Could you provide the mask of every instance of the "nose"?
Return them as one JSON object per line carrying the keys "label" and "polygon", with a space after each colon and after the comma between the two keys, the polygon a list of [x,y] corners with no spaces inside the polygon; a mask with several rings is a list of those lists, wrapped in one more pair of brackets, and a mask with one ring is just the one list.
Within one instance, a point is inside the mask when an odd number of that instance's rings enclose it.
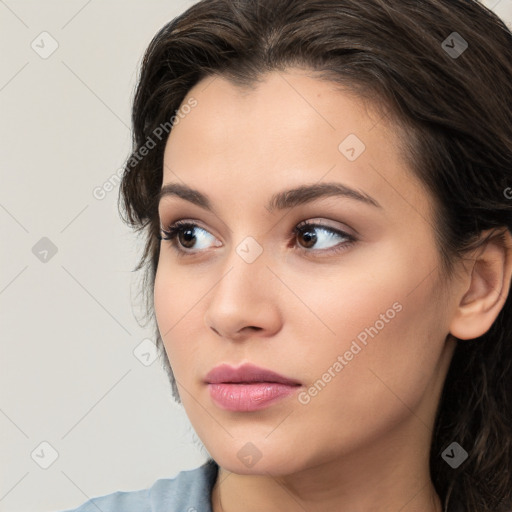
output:
{"label": "nose", "polygon": [[256,260],[249,263],[239,256],[234,246],[233,252],[223,269],[222,275],[206,298],[208,302],[204,316],[205,325],[217,335],[223,338],[235,341],[240,341],[248,337],[266,337],[274,335],[281,329],[281,315],[276,291],[279,281],[268,267],[264,252]]}

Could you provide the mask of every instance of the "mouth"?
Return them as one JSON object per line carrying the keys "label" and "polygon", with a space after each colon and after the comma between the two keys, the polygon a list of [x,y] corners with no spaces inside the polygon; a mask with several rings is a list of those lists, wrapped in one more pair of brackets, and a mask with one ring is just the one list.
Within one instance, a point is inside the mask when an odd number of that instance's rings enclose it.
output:
{"label": "mouth", "polygon": [[226,410],[242,412],[248,412],[262,409],[294,393],[302,385],[299,381],[284,376],[270,370],[258,367],[251,364],[245,364],[238,368],[231,367],[225,363],[216,367],[209,372],[205,379],[209,389],[210,395],[215,404]]}
{"label": "mouth", "polygon": [[299,381],[288,378],[273,371],[250,364],[245,364],[237,368],[235,368],[226,364],[222,364],[214,368],[206,375],[205,380],[208,384],[233,383],[241,383],[245,384],[260,383],[276,383],[288,385],[302,385]]}

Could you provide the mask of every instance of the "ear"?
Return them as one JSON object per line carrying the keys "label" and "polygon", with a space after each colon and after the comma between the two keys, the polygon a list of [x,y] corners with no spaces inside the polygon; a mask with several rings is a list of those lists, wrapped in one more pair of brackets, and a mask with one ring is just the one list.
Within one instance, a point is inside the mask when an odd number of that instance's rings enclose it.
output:
{"label": "ear", "polygon": [[[462,295],[450,325],[450,333],[458,339],[474,339],[486,333],[490,328],[504,305],[510,289],[512,270],[512,236],[508,229],[496,234],[473,252],[468,272],[462,282]],[[491,230],[482,233],[482,238],[488,236]]]}

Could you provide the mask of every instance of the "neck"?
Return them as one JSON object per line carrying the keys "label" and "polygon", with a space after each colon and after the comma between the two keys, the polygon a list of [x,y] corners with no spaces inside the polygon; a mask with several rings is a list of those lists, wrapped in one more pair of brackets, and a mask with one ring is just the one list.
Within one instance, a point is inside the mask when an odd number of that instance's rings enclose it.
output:
{"label": "neck", "polygon": [[[422,449],[418,449],[417,439],[410,436],[411,428],[417,431],[418,425],[412,425],[419,420],[413,417],[410,424],[394,432],[394,441],[388,438],[378,440],[360,450],[339,456],[335,459],[327,459],[328,454],[324,454],[325,458],[321,464],[312,464],[293,474],[273,474],[270,470],[263,474],[237,474],[220,467],[216,483],[212,492],[212,512],[279,512],[283,510],[290,512],[352,512],[398,512],[442,512],[442,504],[430,479],[429,464],[430,430],[425,428]],[[414,439],[414,445],[407,440]]]}
{"label": "neck", "polygon": [[414,484],[406,488],[406,482],[386,487],[386,477],[370,490],[367,486],[364,494],[362,489],[363,485],[355,486],[357,490],[347,493],[347,486],[342,483],[339,487],[328,488],[324,485],[313,489],[313,485],[309,485],[307,489],[300,489],[289,476],[285,479],[278,477],[253,477],[231,473],[220,468],[219,476],[212,493],[212,512],[259,512],[263,510],[270,512],[280,512],[284,510],[291,512],[342,512],[348,511],[373,512],[393,511],[408,512],[443,512],[442,503],[430,480],[423,483],[417,479]]}

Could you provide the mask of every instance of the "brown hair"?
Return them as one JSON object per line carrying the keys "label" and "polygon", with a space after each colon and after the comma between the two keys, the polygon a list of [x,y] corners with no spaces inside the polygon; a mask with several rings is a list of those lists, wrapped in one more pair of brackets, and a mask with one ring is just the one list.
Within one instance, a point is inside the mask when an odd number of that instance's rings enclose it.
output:
{"label": "brown hair", "polygon": [[[473,0],[202,0],[162,28],[152,40],[144,56],[133,106],[133,151],[126,164],[119,197],[126,215],[123,220],[145,235],[145,249],[136,270],[146,267],[142,286],[147,320],[154,321],[153,292],[160,245],[160,228],[156,200],[162,184],[164,147],[172,122],[189,90],[202,78],[219,74],[241,86],[255,84],[267,72],[298,65],[359,95],[386,111],[403,135],[402,141],[411,169],[429,191],[436,206],[434,228],[444,274],[449,276],[456,261],[477,245],[479,236],[485,229],[512,228],[512,204],[508,186],[512,184],[512,33],[498,16]],[[512,509],[512,301],[510,293],[502,310],[488,332],[474,340],[458,340],[436,416],[430,459],[431,477],[446,512],[458,504],[466,512],[498,512]],[[440,455],[454,441],[468,452],[469,458],[454,470]],[[156,340],[177,401],[180,397],[155,322]]]}

